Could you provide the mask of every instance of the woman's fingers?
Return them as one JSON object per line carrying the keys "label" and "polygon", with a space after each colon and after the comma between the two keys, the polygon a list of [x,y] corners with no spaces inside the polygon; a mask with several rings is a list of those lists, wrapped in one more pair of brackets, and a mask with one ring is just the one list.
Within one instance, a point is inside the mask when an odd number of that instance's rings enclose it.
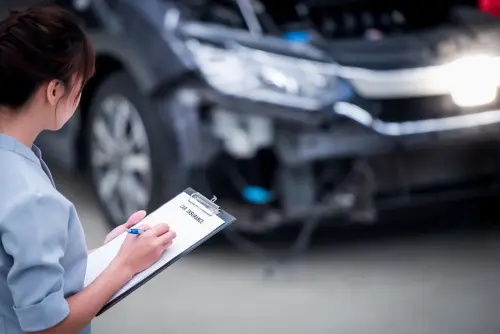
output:
{"label": "woman's fingers", "polygon": [[[143,224],[139,226],[136,228],[144,230],[147,231],[143,233],[148,233],[146,232],[152,228],[147,224]],[[126,233],[128,234],[127,237],[129,239],[135,239],[139,236],[131,233]]]}
{"label": "woman's fingers", "polygon": [[143,234],[146,233],[152,229],[148,224],[142,224],[137,227],[137,228],[141,230],[143,230]]}
{"label": "woman's fingers", "polygon": [[159,240],[158,240],[160,244],[165,246],[165,248],[169,247],[165,245],[169,244],[167,243],[172,243],[173,241],[176,237],[177,236],[175,232],[173,231],[168,231],[168,232],[158,237]]}
{"label": "woman's fingers", "polygon": [[139,223],[142,219],[144,219],[146,215],[146,211],[138,211],[131,216],[127,222],[117,227],[110,232],[106,237],[104,241],[104,244],[106,244],[112,240],[126,231],[127,229],[132,227]]}
{"label": "woman's fingers", "polygon": [[137,224],[145,218],[147,214],[146,211],[142,210],[140,211],[138,211],[131,215],[130,217],[125,224],[121,225],[126,229],[131,228]]}
{"label": "woman's fingers", "polygon": [[152,228],[145,232],[145,236],[149,236],[158,237],[167,233],[170,229],[169,225],[165,224],[157,224]]}
{"label": "woman's fingers", "polygon": [[158,224],[151,228],[151,227],[146,224],[139,226],[139,228],[146,230],[142,235],[146,237],[150,237],[157,238],[158,245],[162,245],[165,249],[169,247],[177,236],[175,232],[170,230],[169,224]]}

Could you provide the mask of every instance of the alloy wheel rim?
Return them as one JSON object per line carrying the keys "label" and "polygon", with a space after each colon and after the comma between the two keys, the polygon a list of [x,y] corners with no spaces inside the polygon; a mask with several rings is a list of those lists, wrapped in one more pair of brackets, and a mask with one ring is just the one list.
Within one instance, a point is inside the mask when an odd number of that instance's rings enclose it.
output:
{"label": "alloy wheel rim", "polygon": [[136,108],[126,97],[119,95],[112,95],[103,100],[95,116],[91,131],[91,167],[98,194],[115,222],[125,222],[132,213],[139,210],[146,209],[150,200],[152,184],[151,179],[151,160],[150,147],[146,129]]}

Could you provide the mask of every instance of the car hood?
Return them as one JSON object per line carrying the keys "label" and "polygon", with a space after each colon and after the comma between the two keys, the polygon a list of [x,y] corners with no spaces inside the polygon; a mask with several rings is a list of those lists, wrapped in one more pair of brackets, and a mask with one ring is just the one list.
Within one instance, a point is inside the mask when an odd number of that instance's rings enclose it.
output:
{"label": "car hood", "polygon": [[263,0],[266,12],[272,24],[264,24],[264,30],[286,36],[291,33],[307,33],[311,43],[327,52],[335,62],[348,66],[378,70],[408,68],[437,65],[472,51],[498,54],[500,42],[500,21],[471,6],[455,6],[456,0],[437,1],[425,0],[408,0],[404,1],[384,0],[309,0],[298,2],[292,1],[285,5],[277,0]]}
{"label": "car hood", "polygon": [[450,61],[458,57],[472,53],[479,54],[500,55],[500,35],[497,29],[489,29],[485,27],[478,27],[473,35],[468,29],[458,26],[449,26],[445,25],[428,30],[387,37],[374,41],[369,41],[357,39],[329,41],[320,45],[336,62],[342,65],[377,70],[401,69],[439,65]]}

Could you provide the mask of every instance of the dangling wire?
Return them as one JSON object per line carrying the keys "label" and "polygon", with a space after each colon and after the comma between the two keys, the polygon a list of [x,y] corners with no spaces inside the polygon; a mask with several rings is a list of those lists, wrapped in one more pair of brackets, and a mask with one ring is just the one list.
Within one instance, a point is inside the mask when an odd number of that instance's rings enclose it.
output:
{"label": "dangling wire", "polygon": [[[227,238],[235,247],[243,252],[248,253],[271,262],[264,270],[264,275],[269,276],[274,275],[279,267],[284,264],[299,258],[305,253],[310,246],[313,234],[327,210],[331,210],[327,204],[340,193],[344,185],[348,183],[356,172],[360,172],[370,180],[373,178],[369,170],[363,162],[356,162],[346,177],[337,185],[330,195],[323,198],[319,207],[304,223],[297,237],[292,243],[283,257],[274,257],[270,255],[271,251],[252,241],[242,235],[236,228],[232,227],[225,229],[224,232]],[[232,169],[230,175],[236,172]],[[240,181],[244,178],[239,178]]]}

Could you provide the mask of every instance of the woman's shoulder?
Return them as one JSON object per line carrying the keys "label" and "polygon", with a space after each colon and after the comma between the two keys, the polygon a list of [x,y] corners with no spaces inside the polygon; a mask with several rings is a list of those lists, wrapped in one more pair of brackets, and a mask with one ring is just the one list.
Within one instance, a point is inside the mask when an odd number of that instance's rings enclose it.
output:
{"label": "woman's shoulder", "polygon": [[49,179],[42,169],[41,166],[31,161],[23,161],[23,157],[17,156],[13,156],[10,160],[0,163],[0,183],[3,187],[0,187],[0,202],[4,201],[2,197],[6,194],[12,194],[38,191],[39,193],[44,191],[49,192],[54,189]]}

